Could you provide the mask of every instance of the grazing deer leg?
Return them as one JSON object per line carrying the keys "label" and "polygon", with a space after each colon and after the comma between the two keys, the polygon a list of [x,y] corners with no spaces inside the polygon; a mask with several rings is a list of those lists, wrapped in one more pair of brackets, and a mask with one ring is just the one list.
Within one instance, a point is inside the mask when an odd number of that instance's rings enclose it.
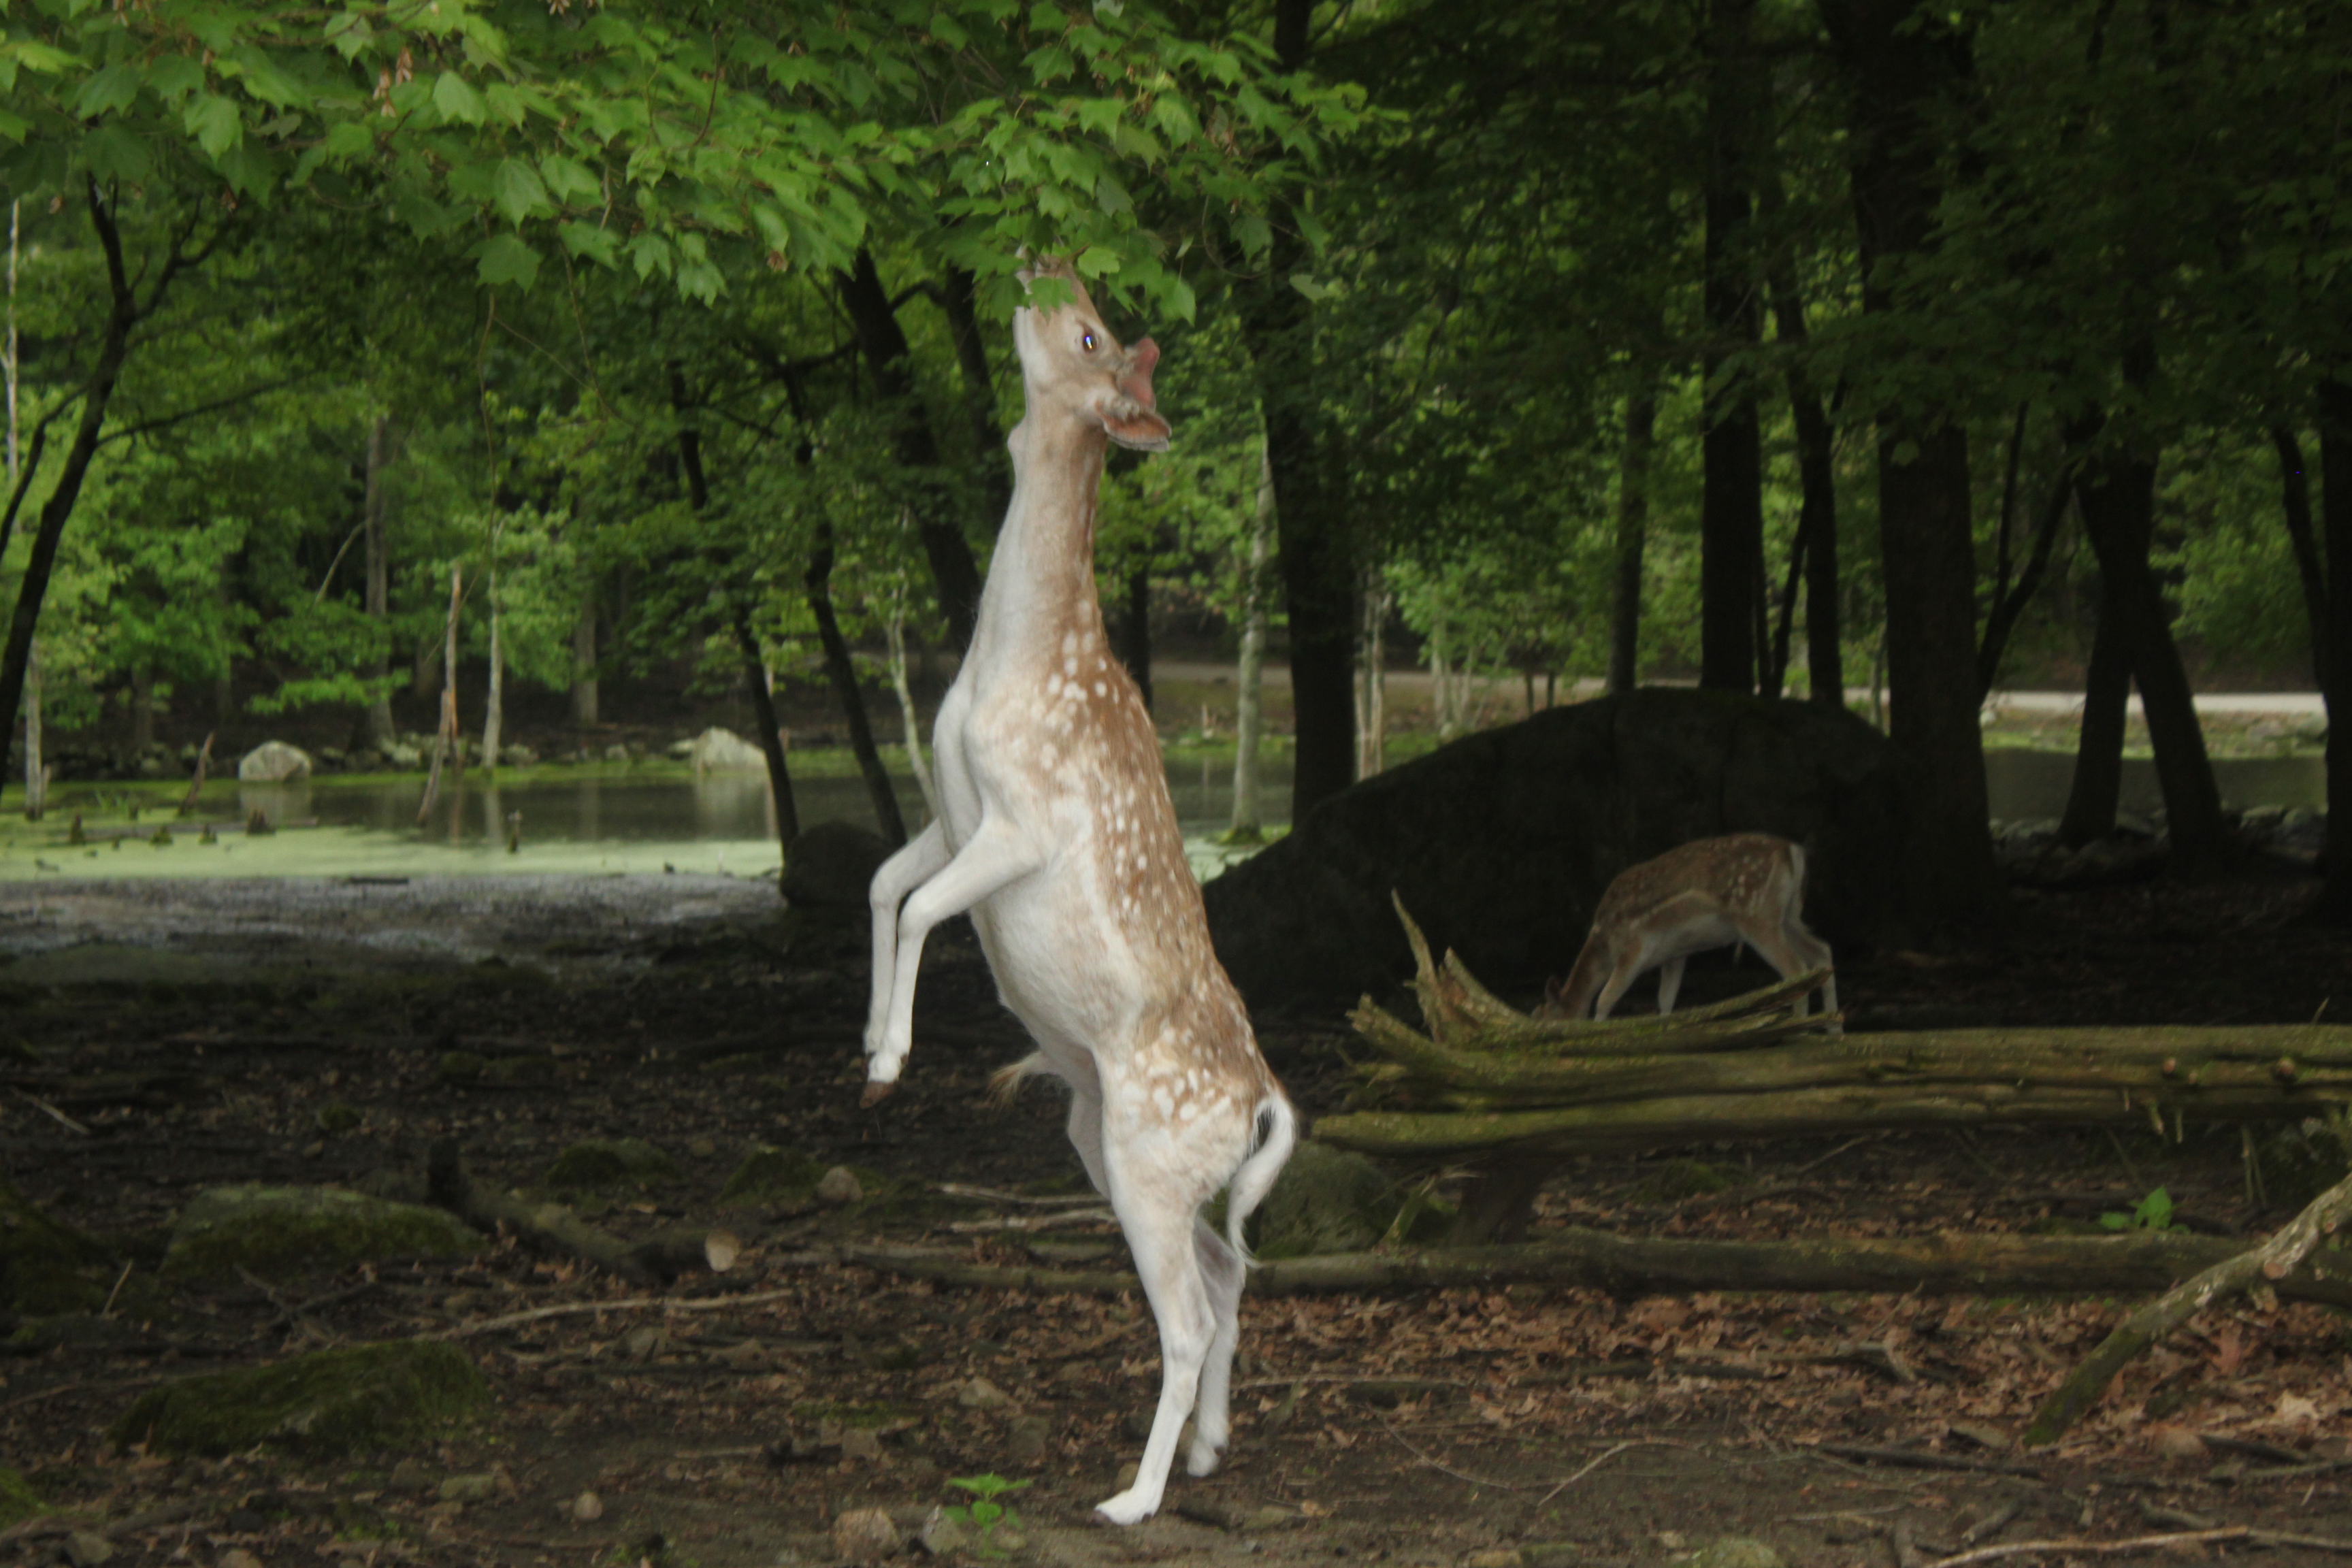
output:
{"label": "grazing deer leg", "polygon": [[1152,1514],[1160,1505],[1183,1422],[1195,1405],[1202,1372],[1220,1324],[1192,1231],[1196,1203],[1183,1188],[1191,1184],[1174,1173],[1132,1166],[1114,1156],[1111,1167],[1113,1203],[1161,1336],[1162,1385],[1153,1424],[1132,1486],[1097,1506],[1097,1511],[1113,1523],[1129,1524]]}
{"label": "grazing deer leg", "polygon": [[1662,964],[1659,972],[1658,1013],[1663,1016],[1671,1013],[1682,984],[1688,954],[1677,954]]}
{"label": "grazing deer leg", "polygon": [[910,1046],[912,1008],[923,942],[936,924],[965,910],[1040,866],[1044,858],[1023,831],[1002,817],[985,817],[971,838],[938,873],[913,889],[898,914],[896,958],[887,1018],[877,1040],[869,1040],[867,1104],[877,1102],[896,1081]]}
{"label": "grazing deer leg", "polygon": [[1614,966],[1606,984],[1601,989],[1593,1016],[1601,1021],[1609,1018],[1616,1004],[1645,967],[1640,961],[1641,954],[1628,956]]}
{"label": "grazing deer leg", "polygon": [[873,938],[872,995],[865,1048],[869,1058],[880,1054],[883,1030],[895,984],[900,907],[908,893],[944,868],[951,858],[940,823],[935,820],[917,837],[886,859],[874,877],[869,890]]}

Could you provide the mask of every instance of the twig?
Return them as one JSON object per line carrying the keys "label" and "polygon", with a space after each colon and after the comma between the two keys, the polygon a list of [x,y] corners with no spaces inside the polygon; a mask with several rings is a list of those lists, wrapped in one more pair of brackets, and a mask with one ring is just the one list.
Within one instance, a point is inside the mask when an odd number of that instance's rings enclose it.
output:
{"label": "twig", "polygon": [[115,1302],[133,1267],[135,1260],[126,1260],[99,1315],[103,1319],[110,1317]]}
{"label": "twig", "polygon": [[942,1183],[935,1189],[948,1196],[991,1204],[1055,1207],[1068,1207],[1081,1205],[1100,1205],[1100,1194],[1090,1193],[1081,1194],[1028,1195],[979,1186],[955,1183]]}
{"label": "twig", "polygon": [[[780,1289],[730,1296],[681,1300],[653,1297],[639,1297],[614,1300],[564,1304],[526,1310],[417,1335],[419,1340],[451,1340],[561,1317],[627,1310],[658,1310],[665,1312],[710,1311],[765,1303],[798,1294],[795,1289]],[[771,1261],[803,1262],[831,1262],[830,1254],[811,1254],[793,1258]]]}
{"label": "twig", "polygon": [[1002,1232],[1032,1232],[1084,1225],[1116,1225],[1118,1216],[1108,1208],[1066,1209],[1034,1216],[999,1216],[987,1219],[950,1223],[948,1229],[959,1233]]}
{"label": "twig", "polygon": [[1794,1176],[1805,1174],[1864,1142],[1886,1136],[1881,1132],[1867,1132],[1851,1139],[1826,1153],[1792,1169],[1788,1174]]}
{"label": "twig", "polygon": [[1535,1506],[1538,1510],[1563,1490],[1590,1473],[1610,1458],[1640,1445],[1642,1440],[1628,1440],[1607,1449],[1557,1484],[1540,1499]]}
{"label": "twig", "polygon": [[85,1136],[92,1136],[90,1129],[76,1121],[46,1100],[18,1087],[13,1090],[21,1098],[76,1133]]}
{"label": "twig", "polygon": [[2038,1468],[2020,1462],[1974,1459],[1928,1451],[1860,1445],[1822,1443],[1812,1446],[1815,1451],[1844,1459],[1889,1464],[1910,1468],[2013,1475],[2040,1479],[2042,1473]]}
{"label": "twig", "polygon": [[1409,1441],[1391,1425],[1381,1423],[1382,1429],[1424,1464],[1443,1473],[1469,1484],[1513,1491],[1526,1490],[1532,1488],[1500,1480],[1479,1477],[1450,1468]]}
{"label": "twig", "polygon": [[2296,1546],[2352,1554],[2352,1540],[2315,1537],[2243,1526],[2231,1526],[2202,1531],[2181,1531],[2104,1542],[2084,1539],[2052,1539],[1979,1548],[1934,1561],[1926,1568],[1961,1568],[1965,1565],[2017,1556],[2053,1553],[2112,1554],[2204,1543],[2241,1541],[2269,1546]]}

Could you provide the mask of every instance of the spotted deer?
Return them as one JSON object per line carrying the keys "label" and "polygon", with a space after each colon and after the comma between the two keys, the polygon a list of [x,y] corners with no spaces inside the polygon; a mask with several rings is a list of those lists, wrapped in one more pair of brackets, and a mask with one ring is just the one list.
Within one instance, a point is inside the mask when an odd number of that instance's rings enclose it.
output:
{"label": "spotted deer", "polygon": [[[1092,565],[1097,496],[1107,444],[1163,451],[1171,430],[1153,404],[1154,342],[1120,346],[1066,265],[1048,262],[1021,275],[1025,285],[1054,278],[1071,298],[1053,308],[1023,307],[1013,318],[1026,413],[1008,440],[1016,478],[965,659],[936,717],[932,753],[940,816],[872,880],[873,979],[865,1104],[877,1104],[898,1082],[909,1048],[919,950],[939,921],[969,911],[1004,1003],[1032,1032],[1036,1051],[996,1075],[1003,1093],[1032,1073],[1060,1079],[1071,1091],[1067,1130],[1091,1181],[1116,1212],[1160,1332],[1163,1384],[1134,1484],[1097,1506],[1108,1521],[1133,1524],[1157,1510],[1185,1417],[1194,1420],[1188,1470],[1209,1474],[1229,1441],[1230,1373],[1246,1257],[1241,1228],[1286,1161],[1296,1138],[1295,1111],[1259,1052],[1241,999],[1212,951],[1201,892],[1187,864],[1153,727],[1134,683],[1109,652]],[[1201,1206],[1221,1187],[1230,1188],[1223,1237],[1200,1219]]]}
{"label": "spotted deer", "polygon": [[[1690,954],[1745,942],[1785,977],[1832,964],[1832,951],[1801,922],[1807,856],[1801,846],[1771,835],[1748,833],[1696,840],[1625,870],[1612,881],[1599,903],[1591,931],[1567,980],[1548,986],[1547,1016],[1581,1018],[1591,1010],[1605,1020],[1633,980],[1651,968],[1660,969],[1658,1013],[1672,1012]],[[1837,1012],[1834,973],[1823,983],[1824,1008]],[[1800,995],[1793,1006],[1801,1016],[1807,999]]]}

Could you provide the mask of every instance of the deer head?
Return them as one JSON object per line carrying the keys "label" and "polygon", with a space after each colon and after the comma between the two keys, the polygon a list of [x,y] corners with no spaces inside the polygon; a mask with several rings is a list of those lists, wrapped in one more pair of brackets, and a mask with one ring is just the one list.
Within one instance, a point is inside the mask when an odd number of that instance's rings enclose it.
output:
{"label": "deer head", "polygon": [[1075,299],[1048,311],[1027,306],[1015,312],[1014,333],[1030,410],[1056,409],[1099,428],[1121,446],[1145,451],[1167,450],[1171,432],[1168,421],[1157,412],[1150,379],[1160,351],[1150,337],[1126,348],[1108,331],[1068,263],[1048,258],[1017,273],[1025,286],[1041,278],[1053,278],[1071,291]]}

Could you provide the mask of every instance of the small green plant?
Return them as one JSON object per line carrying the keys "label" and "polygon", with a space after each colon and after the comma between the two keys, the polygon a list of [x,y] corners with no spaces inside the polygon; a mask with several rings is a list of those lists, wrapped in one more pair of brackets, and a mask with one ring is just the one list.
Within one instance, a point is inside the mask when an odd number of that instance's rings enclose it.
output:
{"label": "small green plant", "polygon": [[2100,1215],[2100,1225],[2106,1229],[2117,1231],[2143,1229],[2159,1231],[2175,1228],[2174,1220],[2175,1206],[2166,1188],[2159,1187],[2147,1194],[2129,1214],[2111,1211]]}
{"label": "small green plant", "polygon": [[974,1500],[969,1505],[946,1509],[947,1517],[977,1531],[977,1552],[983,1557],[1001,1556],[1002,1551],[992,1544],[992,1532],[1001,1525],[1018,1523],[1017,1516],[1010,1506],[996,1500],[1004,1495],[1029,1487],[1030,1480],[1010,1480],[992,1472],[969,1478],[950,1478],[948,1484],[971,1493]]}

